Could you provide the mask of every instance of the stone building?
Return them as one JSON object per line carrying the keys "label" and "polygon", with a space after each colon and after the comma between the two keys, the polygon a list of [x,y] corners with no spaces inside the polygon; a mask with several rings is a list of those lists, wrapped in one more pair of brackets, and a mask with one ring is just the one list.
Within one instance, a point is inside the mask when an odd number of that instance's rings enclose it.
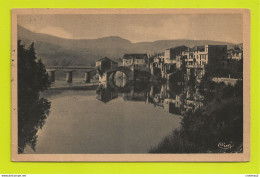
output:
{"label": "stone building", "polygon": [[114,69],[118,68],[118,63],[106,57],[105,57],[103,58],[102,58],[97,61],[96,62],[97,76],[98,74],[99,80],[100,82],[107,81],[107,77],[106,72],[110,70],[114,70]]}
{"label": "stone building", "polygon": [[97,61],[96,62],[96,68],[103,71],[110,70],[117,68],[118,64],[118,63],[106,57],[105,57],[103,58],[102,58]]}
{"label": "stone building", "polygon": [[184,58],[187,66],[191,66],[192,67],[204,65],[206,64],[211,65],[215,65],[221,63],[221,60],[227,59],[227,45],[206,45],[204,46],[198,46],[194,47],[182,52],[182,55]]}
{"label": "stone building", "polygon": [[238,61],[242,59],[243,59],[243,50],[239,49],[241,48],[235,47],[233,48],[228,50],[228,52],[227,59],[230,60]]}
{"label": "stone building", "polygon": [[182,57],[185,61],[188,71],[188,73],[191,68],[195,70],[197,76],[200,78],[205,74],[205,66],[207,65],[210,69],[214,69],[222,66],[222,61],[226,60],[227,58],[227,45],[205,45],[203,46],[197,46],[189,49],[181,53]]}
{"label": "stone building", "polygon": [[124,54],[123,59],[123,66],[133,66],[133,65],[138,68],[140,67],[140,68],[144,67],[142,68],[147,68],[149,65],[148,61],[148,57],[147,54]]}

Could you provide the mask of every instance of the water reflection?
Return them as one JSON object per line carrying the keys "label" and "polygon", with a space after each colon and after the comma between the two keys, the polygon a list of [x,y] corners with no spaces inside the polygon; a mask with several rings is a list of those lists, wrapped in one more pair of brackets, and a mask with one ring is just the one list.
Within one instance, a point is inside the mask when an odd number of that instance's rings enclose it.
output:
{"label": "water reflection", "polygon": [[25,98],[23,95],[23,98],[19,99],[18,116],[18,153],[23,153],[26,146],[28,146],[35,151],[35,147],[36,145],[38,136],[37,135],[38,130],[43,128],[44,125],[47,117],[49,113],[49,110],[51,106],[51,104],[47,99],[43,98],[39,98],[38,94],[37,96],[27,95]]}
{"label": "water reflection", "polygon": [[[64,91],[57,97],[49,93],[53,108],[49,116],[50,103],[47,99],[37,97],[20,100],[25,100],[19,110],[19,138],[19,153],[23,152],[25,147],[29,146],[38,153],[147,153],[148,151],[152,153],[224,153],[243,152],[243,103],[242,99],[243,91],[243,83],[239,82],[234,86],[228,86],[224,84],[204,83],[204,86],[181,84],[173,82],[124,82],[118,86],[116,82],[103,84],[100,84],[96,90],[79,91],[71,90]],[[49,118],[43,129],[47,116]]]}
{"label": "water reflection", "polygon": [[[131,101],[134,100],[139,100],[141,94],[142,96],[141,87],[136,90],[138,94],[135,93],[133,98],[125,100],[121,97],[127,92],[128,86],[124,90],[120,90],[113,92],[103,87],[99,87],[98,91],[92,90],[65,90],[57,95],[48,93],[48,98],[52,103],[50,113],[42,130],[39,130],[37,134],[38,138],[35,152],[29,148],[25,149],[25,153],[52,154],[70,154],[79,153],[86,154],[107,153],[111,154],[124,153],[148,153],[149,148],[159,143],[163,137],[167,135],[174,129],[180,127],[180,116],[169,114],[164,111],[160,108],[156,108],[151,104],[147,104],[142,97],[142,101]],[[118,98],[115,98],[117,93]],[[52,92],[56,92],[54,89]]]}
{"label": "water reflection", "polygon": [[[195,88],[196,92],[188,92],[189,89],[184,89],[184,99],[180,100],[185,100],[183,105],[184,110],[181,128],[173,131],[173,133],[167,136],[156,146],[150,149],[150,153],[239,153],[243,152],[243,91],[242,93],[243,83],[239,80],[235,86],[227,85],[223,83],[219,84],[213,83],[209,83],[210,85],[214,84],[216,86],[210,90],[208,87],[199,91]],[[199,92],[203,93],[202,96]],[[206,82],[212,82],[211,80]]]}
{"label": "water reflection", "polygon": [[[177,83],[169,82],[162,83],[158,82],[153,83],[149,82],[133,82],[125,84],[125,86],[119,89],[115,89],[111,83],[101,85],[97,91],[97,98],[103,102],[107,102],[116,98],[123,98],[124,101],[139,101],[154,105],[154,107],[158,107],[170,114],[180,115],[183,117],[182,121],[182,125],[179,130],[175,130],[172,134],[166,137],[156,146],[151,148],[149,152],[156,153],[222,153],[243,152],[243,98],[243,83],[239,80],[235,86],[227,85],[223,83],[218,84],[208,80],[208,83],[194,84],[186,84],[182,85]],[[203,87],[202,84],[207,85],[211,85],[211,87]]]}
{"label": "water reflection", "polygon": [[118,98],[118,94],[115,90],[111,89],[107,89],[109,88],[105,85],[99,85],[96,91],[97,95],[97,99],[105,103],[106,103],[116,98]]}
{"label": "water reflection", "polygon": [[97,95],[97,99],[105,103],[117,98],[121,98],[125,101],[140,101],[155,105],[153,107],[159,107],[163,109],[167,112],[172,114],[183,115],[188,111],[195,111],[203,106],[203,97],[196,88],[195,93],[190,87],[186,87],[179,85],[175,85],[169,82],[162,83],[160,82],[143,82],[145,81],[140,82],[136,81],[137,82],[125,82],[123,87],[116,87],[115,83],[105,83],[99,85],[96,91]]}

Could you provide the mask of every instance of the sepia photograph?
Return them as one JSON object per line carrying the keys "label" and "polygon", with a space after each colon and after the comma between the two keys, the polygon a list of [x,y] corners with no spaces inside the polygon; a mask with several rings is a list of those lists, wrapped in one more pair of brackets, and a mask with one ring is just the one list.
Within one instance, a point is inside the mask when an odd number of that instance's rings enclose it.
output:
{"label": "sepia photograph", "polygon": [[12,9],[12,161],[19,161],[250,161],[250,152],[250,43],[250,12],[244,9],[95,9]]}

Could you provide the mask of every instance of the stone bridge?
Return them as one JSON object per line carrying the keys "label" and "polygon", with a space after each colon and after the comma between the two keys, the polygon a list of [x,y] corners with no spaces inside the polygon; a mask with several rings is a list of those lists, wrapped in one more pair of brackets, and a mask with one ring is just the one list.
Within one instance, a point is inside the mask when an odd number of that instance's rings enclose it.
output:
{"label": "stone bridge", "polygon": [[84,71],[85,72],[85,76],[84,79],[86,83],[90,82],[90,74],[91,72],[96,70],[96,68],[95,67],[81,66],[47,66],[45,67],[48,73],[50,81],[53,82],[55,81],[55,72],[59,71],[63,71],[66,72],[66,81],[68,82],[72,82],[73,75],[73,71],[80,70]]}
{"label": "stone bridge", "polygon": [[110,69],[105,70],[101,70],[98,68],[97,67],[97,71],[99,75],[99,82],[113,82],[116,72],[120,72],[124,73],[127,80],[128,81],[145,80],[150,80],[151,75],[151,71],[150,68],[137,68],[133,65],[134,66],[120,66],[114,67]]}
{"label": "stone bridge", "polygon": [[60,71],[66,72],[66,81],[68,82],[72,82],[73,76],[73,72],[77,70],[85,71],[85,75],[84,79],[86,83],[90,83],[90,73],[96,70],[99,76],[99,82],[114,82],[114,78],[117,71],[124,73],[127,80],[128,81],[134,81],[137,79],[135,78],[140,78],[144,76],[149,77],[150,77],[150,70],[149,68],[143,69],[137,68],[133,65],[134,66],[121,66],[113,65],[115,66],[111,66],[108,68],[97,67],[79,66],[46,66],[46,69],[48,73],[50,81],[53,82],[55,81],[55,72]]}

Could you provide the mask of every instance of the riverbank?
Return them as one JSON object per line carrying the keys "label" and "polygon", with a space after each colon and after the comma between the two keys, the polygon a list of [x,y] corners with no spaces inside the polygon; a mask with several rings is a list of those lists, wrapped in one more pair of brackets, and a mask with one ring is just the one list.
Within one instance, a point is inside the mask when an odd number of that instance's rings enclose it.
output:
{"label": "riverbank", "polygon": [[204,87],[200,86],[202,94],[204,98],[203,102],[203,106],[196,110],[186,112],[181,122],[181,128],[177,130],[173,130],[171,134],[167,136],[156,146],[151,147],[149,152],[152,153],[243,153],[243,81],[238,81],[234,86],[221,83],[216,84],[211,88],[213,81],[206,82],[204,79]]}

